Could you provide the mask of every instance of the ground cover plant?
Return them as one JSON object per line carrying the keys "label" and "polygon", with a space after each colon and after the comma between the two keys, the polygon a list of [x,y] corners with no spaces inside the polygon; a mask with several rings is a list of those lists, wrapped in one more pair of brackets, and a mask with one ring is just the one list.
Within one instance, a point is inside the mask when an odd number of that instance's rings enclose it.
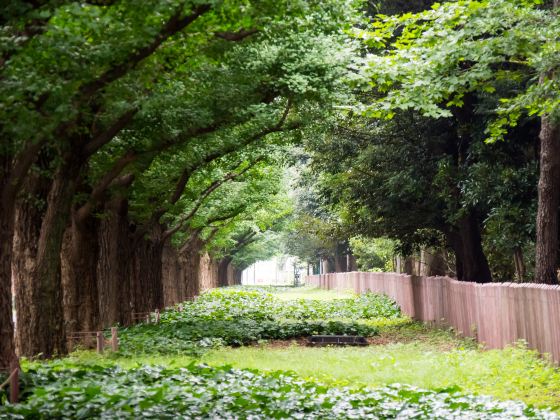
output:
{"label": "ground cover plant", "polygon": [[[258,328],[271,328],[260,335],[278,333],[277,318],[268,315],[283,312],[276,307],[277,300],[288,296],[313,298],[320,295],[323,303],[338,301],[339,294],[312,289],[232,288],[212,292],[189,304],[178,315],[175,309],[162,314],[162,322],[157,325],[139,325],[122,332],[122,352],[100,354],[81,350],[62,360],[47,362],[24,362],[22,403],[15,406],[5,405],[7,395],[0,394],[0,418],[78,418],[93,417],[118,418],[353,418],[555,418],[560,408],[560,372],[549,363],[522,345],[503,350],[483,351],[475,342],[456,337],[453,332],[424,326],[401,316],[392,318],[305,320],[295,318],[283,320],[287,324],[307,325],[310,329],[318,323],[369,323],[378,329],[368,348],[304,348],[295,340],[261,341],[256,345],[233,348],[214,344],[227,344],[227,340],[243,340]],[[364,300],[391,302],[385,298],[373,295],[360,297],[349,295],[351,301],[336,307],[350,317],[359,312]],[[319,313],[323,305],[312,303],[292,316]],[[239,315],[241,303],[248,304],[244,315],[233,318],[224,310],[226,306]],[[190,312],[190,316],[199,313],[197,324],[184,325],[184,315]],[[203,307],[214,312],[216,318],[204,316]],[[235,325],[242,326],[241,331],[231,330]]]}
{"label": "ground cover plant", "polygon": [[212,290],[203,294],[192,302],[186,302],[162,313],[160,325],[143,324],[124,329],[121,333],[121,352],[125,354],[151,353],[166,354],[199,353],[210,347],[225,345],[239,346],[258,342],[262,340],[283,340],[321,334],[375,336],[383,325],[406,322],[395,302],[387,297],[369,293],[345,299],[321,300],[300,299],[288,301],[279,300],[276,295],[267,290],[259,288],[224,288]]}
{"label": "ground cover plant", "polygon": [[0,417],[25,418],[88,418],[92,417],[115,418],[209,418],[215,419],[248,418],[304,418],[308,419],[331,418],[339,419],[362,418],[500,419],[509,418],[530,418],[549,419],[558,418],[553,412],[538,410],[518,402],[493,400],[488,397],[467,396],[459,394],[455,388],[428,391],[406,386],[392,386],[373,390],[330,387],[314,381],[308,381],[286,372],[263,373],[255,370],[242,370],[225,367],[215,368],[191,365],[185,368],[166,368],[150,366],[126,370],[113,366],[99,366],[77,367],[65,366],[64,361],[42,365],[28,372],[24,378],[33,386],[24,404],[0,406]]}

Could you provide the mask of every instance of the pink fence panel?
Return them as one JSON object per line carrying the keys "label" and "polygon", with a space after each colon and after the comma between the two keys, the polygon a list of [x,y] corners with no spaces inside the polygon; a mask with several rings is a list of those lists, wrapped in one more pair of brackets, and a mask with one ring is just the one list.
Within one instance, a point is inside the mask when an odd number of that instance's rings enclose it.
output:
{"label": "pink fence panel", "polygon": [[353,290],[357,293],[368,291],[387,295],[396,301],[404,313],[413,318],[421,321],[451,326],[463,336],[474,336],[489,348],[502,348],[521,339],[526,340],[530,347],[551,355],[554,361],[560,362],[560,286],[555,286],[524,283],[499,283],[479,284],[468,282],[462,282],[446,277],[425,277],[388,273],[352,272],[307,276],[306,283],[327,289],[346,290]]}

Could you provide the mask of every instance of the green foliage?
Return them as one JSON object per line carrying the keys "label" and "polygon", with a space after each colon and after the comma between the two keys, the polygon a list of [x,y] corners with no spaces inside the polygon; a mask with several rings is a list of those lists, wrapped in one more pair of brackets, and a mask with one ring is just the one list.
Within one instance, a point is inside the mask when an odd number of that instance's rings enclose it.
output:
{"label": "green foliage", "polygon": [[163,312],[161,316],[161,323],[157,325],[143,324],[123,329],[121,333],[121,354],[129,355],[138,353],[151,354],[179,354],[187,352],[196,354],[210,347],[225,345],[247,345],[261,340],[298,338],[313,335],[355,335],[372,336],[378,333],[378,325],[387,320],[395,320],[401,317],[400,310],[394,302],[386,297],[372,294],[365,294],[349,299],[339,299],[328,301],[301,299],[290,301],[282,301],[272,294],[260,289],[221,288],[212,290],[202,295],[193,302],[182,303],[182,312],[177,308]]}
{"label": "green foliage", "polygon": [[385,238],[375,238],[371,239],[363,237],[354,237],[350,239],[350,245],[353,254],[356,258],[359,270],[364,271],[394,271],[396,267],[393,267],[393,258],[395,254],[395,248],[396,244],[393,240]]}
{"label": "green foliage", "polygon": [[[556,94],[558,81],[553,71],[557,62],[557,40],[552,34],[557,33],[560,21],[554,13],[540,7],[541,1],[510,0],[485,1],[468,1],[437,3],[430,9],[416,14],[409,13],[393,16],[379,16],[368,30],[358,32],[359,37],[379,49],[380,53],[371,54],[366,60],[365,72],[370,86],[383,94],[366,107],[369,116],[393,117],[396,110],[414,109],[429,117],[450,117],[456,108],[465,106],[465,98],[469,93],[494,94],[504,81],[516,81],[525,83],[524,88],[501,97],[500,103],[495,109],[497,116],[487,129],[491,140],[503,138],[508,128],[516,126],[524,112],[530,115],[550,114],[557,118],[560,101]],[[539,84],[539,75],[543,78]]]}
{"label": "green foliage", "polygon": [[289,373],[277,372],[266,374],[253,370],[238,370],[228,367],[214,368],[192,365],[186,368],[170,369],[159,367],[145,367],[128,370],[112,367],[91,366],[87,369],[81,368],[68,369],[54,364],[41,367],[26,374],[27,388],[26,401],[17,405],[0,407],[0,414],[19,418],[42,417],[71,418],[97,417],[112,418],[175,418],[179,415],[191,418],[290,418],[294,417],[317,418],[391,418],[399,416],[442,419],[461,418],[491,419],[516,417],[527,418],[556,418],[551,412],[536,410],[521,403],[495,401],[490,398],[461,395],[453,388],[436,391],[428,391],[407,386],[395,385],[374,390],[364,389],[332,388],[319,383],[303,380]]}
{"label": "green foliage", "polygon": [[206,319],[233,320],[239,318],[245,318],[259,320],[273,320],[279,318],[304,320],[311,319],[323,320],[338,319],[350,319],[354,320],[384,318],[396,318],[400,316],[400,310],[394,301],[385,296],[368,293],[361,294],[352,298],[327,301],[321,300],[301,299],[282,301],[272,294],[259,288],[250,287],[245,289],[233,288],[221,288],[211,290],[203,294],[191,303],[186,303],[183,312],[171,311],[163,313],[163,320],[171,320],[197,318]]}
{"label": "green foliage", "polygon": [[[102,218],[103,205],[116,195],[128,201],[128,218],[141,234],[149,235],[159,223],[179,247],[200,236],[217,258],[241,253],[237,240],[248,231],[260,235],[289,212],[280,184],[285,146],[299,141],[304,130],[332,112],[332,104],[346,97],[345,77],[355,44],[344,30],[359,18],[360,1],[293,1],[180,0],[148,1],[90,2],[60,1],[32,3],[16,0],[3,13],[0,22],[0,156],[11,162],[34,141],[44,144],[48,177],[66,160],[80,155],[80,185],[73,202],[78,206],[87,203],[91,212]],[[207,189],[234,173],[236,177],[205,196]],[[238,255],[234,263],[242,267],[257,257]],[[25,160],[36,160],[37,150]]]}
{"label": "green foliage", "polygon": [[[300,161],[292,171],[294,177],[292,184],[292,194],[295,204],[291,222],[285,230],[285,248],[287,253],[298,257],[301,261],[315,265],[319,259],[327,259],[332,262],[334,258],[345,257],[348,251],[347,235],[343,228],[339,217],[329,207],[329,202],[321,194],[315,183],[316,176],[307,165],[300,162],[309,158],[298,149],[293,152]],[[331,127],[334,121],[330,121],[321,131],[313,133],[305,139],[322,138]]]}

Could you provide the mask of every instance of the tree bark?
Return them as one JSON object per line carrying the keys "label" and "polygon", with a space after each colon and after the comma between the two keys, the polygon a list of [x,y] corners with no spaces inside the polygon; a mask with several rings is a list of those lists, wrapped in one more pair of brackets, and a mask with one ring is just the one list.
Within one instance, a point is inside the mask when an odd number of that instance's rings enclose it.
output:
{"label": "tree bark", "polygon": [[201,251],[204,244],[200,237],[196,236],[190,243],[188,247],[179,255],[180,260],[180,264],[183,269],[182,287],[184,291],[184,295],[183,298],[191,298],[200,294],[201,290],[201,272]]}
{"label": "tree bark", "polygon": [[229,281],[228,270],[230,264],[232,260],[232,258],[228,256],[229,257],[225,257],[219,262],[218,269],[218,287],[225,287],[229,285]]}
{"label": "tree bark", "polygon": [[233,285],[241,285],[242,283],[242,273],[243,271],[235,267],[233,267]]}
{"label": "tree bark", "polygon": [[460,238],[460,244],[461,248],[460,252],[461,272],[462,276],[459,280],[481,283],[491,282],[492,278],[488,262],[482,248],[482,240],[478,220],[472,211],[468,211],[458,222],[458,227]]}
{"label": "tree bark", "polygon": [[164,303],[166,307],[186,300],[200,294],[201,266],[201,257],[200,253],[203,243],[197,236],[188,246],[178,250],[168,243],[164,246],[162,260],[162,279],[164,295]]}
{"label": "tree bark", "polygon": [[28,325],[38,323],[35,319],[40,315],[33,305],[38,299],[39,288],[35,286],[31,280],[31,274],[37,262],[38,246],[42,222],[45,212],[44,207],[52,181],[46,177],[33,173],[26,181],[23,187],[25,195],[17,200],[17,208],[15,218],[15,231],[13,241],[13,249],[12,270],[15,294],[16,314],[16,321],[19,326],[16,336],[16,346],[20,353],[29,345],[25,342],[34,338],[25,336],[25,331],[20,334],[18,330],[26,330]]}
{"label": "tree bark", "polygon": [[131,245],[127,215],[128,209],[128,204],[126,199],[122,197],[116,197],[105,205],[104,216],[100,222],[98,232],[99,256],[97,264],[97,274],[99,301],[99,316],[101,326],[107,327],[117,323],[124,325],[130,325],[132,321],[132,301],[130,287],[130,273]]}
{"label": "tree bark", "polygon": [[422,260],[421,268],[419,274],[423,276],[443,276],[446,274],[444,257],[441,249],[430,248],[428,249],[425,248],[421,250],[421,262]]}
{"label": "tree bark", "polygon": [[526,273],[526,269],[524,261],[522,249],[518,246],[516,246],[514,250],[514,254],[513,256],[516,276],[516,280],[519,282],[523,282],[525,278]]}
{"label": "tree bark", "polygon": [[536,246],[535,269],[535,279],[536,283],[557,284],[558,250],[559,243],[558,238],[558,214],[560,202],[560,128],[545,115],[541,121],[540,144],[540,169],[538,189],[538,204],[536,224]]}
{"label": "tree bark", "polygon": [[[22,328],[17,328],[17,341],[21,355],[32,356],[40,355],[45,358],[67,353],[63,309],[63,297],[61,275],[61,252],[64,233],[69,219],[72,202],[80,169],[79,160],[70,162],[66,162],[60,167],[50,185],[45,213],[40,215],[27,208],[28,214],[21,213],[17,223],[20,234],[16,256],[19,260],[15,265],[18,269],[19,276],[17,295],[17,311],[22,320]],[[40,216],[42,216],[38,237],[34,228],[38,225]],[[25,219],[33,216],[32,224]]]}
{"label": "tree bark", "polygon": [[15,203],[15,194],[6,194],[10,187],[6,184],[10,178],[11,163],[8,157],[0,156],[0,259],[0,369],[13,369],[19,366],[15,350],[12,295],[12,246],[14,235]]}
{"label": "tree bark", "polygon": [[185,275],[184,270],[180,263],[178,250],[167,242],[164,246],[162,254],[162,279],[164,299],[164,304],[166,308],[185,300],[185,294],[182,285],[182,281]]}
{"label": "tree bark", "polygon": [[327,274],[331,272],[330,269],[330,263],[328,259],[329,258],[321,258],[321,274]]}
{"label": "tree bark", "polygon": [[201,256],[200,263],[200,292],[213,288],[218,287],[218,264],[206,253]]}
{"label": "tree bark", "polygon": [[98,240],[97,235],[98,222],[92,217],[88,217],[84,220],[79,220],[75,212],[73,212],[71,226],[65,231],[61,256],[61,269],[63,292],[64,315],[66,332],[85,331],[97,331],[99,327],[99,309],[97,283]]}
{"label": "tree bark", "polygon": [[334,257],[334,272],[338,273],[342,272],[346,272],[346,258],[345,256],[336,254]]}
{"label": "tree bark", "polygon": [[414,260],[412,256],[407,256],[404,261],[404,273],[408,275],[413,275],[414,273]]}
{"label": "tree bark", "polygon": [[129,272],[133,311],[138,312],[154,311],[156,309],[163,309],[164,305],[162,277],[162,263],[163,243],[161,239],[162,230],[161,226],[157,225],[152,227],[150,235],[137,239],[133,245],[131,261],[132,265]]}

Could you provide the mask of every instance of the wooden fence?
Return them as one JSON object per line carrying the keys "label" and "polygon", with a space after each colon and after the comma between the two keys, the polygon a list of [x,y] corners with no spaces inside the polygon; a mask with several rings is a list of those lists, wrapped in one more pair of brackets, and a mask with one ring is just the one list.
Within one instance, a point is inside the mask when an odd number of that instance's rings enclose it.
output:
{"label": "wooden fence", "polygon": [[398,303],[404,313],[417,320],[452,327],[462,335],[473,337],[490,348],[501,348],[522,339],[527,341],[529,347],[551,355],[555,362],[560,362],[560,286],[556,286],[527,283],[500,283],[478,284],[470,282],[462,282],[446,277],[426,277],[389,273],[349,272],[307,276],[306,283],[329,289],[347,290],[351,289],[358,293],[369,291],[388,295]]}

